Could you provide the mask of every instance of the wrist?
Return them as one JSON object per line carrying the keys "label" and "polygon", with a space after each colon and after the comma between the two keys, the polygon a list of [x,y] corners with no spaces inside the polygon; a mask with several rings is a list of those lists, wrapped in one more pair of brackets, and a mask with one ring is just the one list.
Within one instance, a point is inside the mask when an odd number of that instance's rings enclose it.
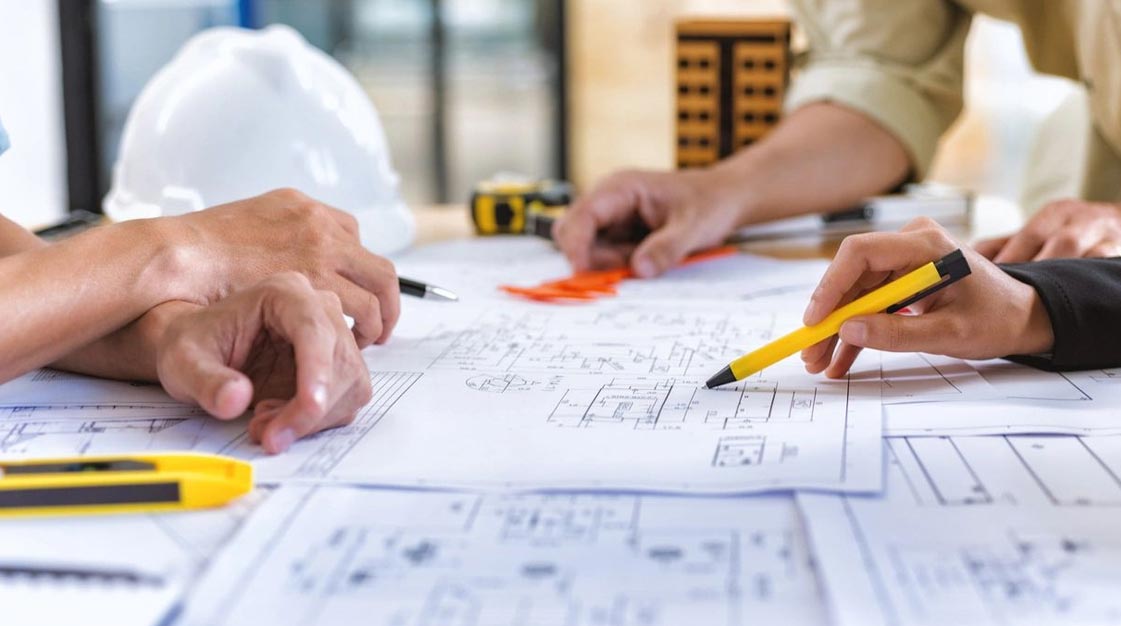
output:
{"label": "wrist", "polygon": [[1046,354],[1052,352],[1055,340],[1051,319],[1041,298],[1034,288],[1021,282],[1020,286],[1024,289],[1023,323],[1018,326],[1023,330],[1016,339],[1018,347],[1012,353],[1027,355]]}
{"label": "wrist", "polygon": [[204,267],[188,234],[184,233],[177,220],[166,218],[157,218],[122,223],[117,227],[125,230],[127,239],[140,243],[144,250],[145,263],[138,278],[138,292],[146,298],[145,308],[150,310],[165,302],[178,301],[205,303],[206,299],[202,287],[204,279],[197,276],[198,268]]}
{"label": "wrist", "polygon": [[697,189],[703,195],[706,205],[734,220],[735,229],[766,220],[761,214],[764,203],[759,194],[760,185],[755,184],[752,180],[752,170],[745,153],[719,162],[698,172],[701,177]]}
{"label": "wrist", "polygon": [[200,305],[183,301],[169,301],[155,307],[137,321],[137,329],[140,334],[143,345],[149,347],[152,354],[156,353],[158,348],[171,324],[182,316],[190,314],[200,309]]}

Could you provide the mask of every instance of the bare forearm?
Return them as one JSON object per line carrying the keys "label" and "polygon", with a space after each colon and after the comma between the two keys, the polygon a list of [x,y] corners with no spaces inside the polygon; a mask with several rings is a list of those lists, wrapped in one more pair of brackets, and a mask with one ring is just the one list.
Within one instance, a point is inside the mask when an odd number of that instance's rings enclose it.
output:
{"label": "bare forearm", "polygon": [[50,364],[54,368],[95,376],[125,380],[158,382],[156,363],[157,344],[167,327],[176,317],[197,310],[200,306],[180,301],[173,301],[159,305],[128,325],[110,334],[75,350]]}
{"label": "bare forearm", "polygon": [[45,247],[49,244],[29,231],[0,215],[0,257],[5,257]]}
{"label": "bare forearm", "polygon": [[0,335],[0,380],[7,380],[33,368],[49,364],[129,324],[160,303],[173,299],[184,290],[177,282],[180,275],[174,251],[154,229],[153,222],[137,222],[96,229],[56,244],[40,246],[0,259],[0,315],[5,321],[5,329]]}
{"label": "bare forearm", "polygon": [[809,213],[826,213],[850,208],[862,199],[892,189],[905,179],[911,168],[909,157],[904,147],[892,134],[861,113],[830,103],[816,103],[797,109],[762,141],[714,166],[711,171],[719,186],[735,196],[728,201],[740,207],[743,225]]}

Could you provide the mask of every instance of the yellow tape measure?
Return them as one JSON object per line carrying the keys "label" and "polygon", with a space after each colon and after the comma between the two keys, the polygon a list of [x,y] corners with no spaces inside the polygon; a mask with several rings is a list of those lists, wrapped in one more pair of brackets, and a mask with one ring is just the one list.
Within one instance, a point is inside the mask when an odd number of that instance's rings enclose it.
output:
{"label": "yellow tape measure", "polygon": [[247,462],[222,456],[190,453],[155,453],[26,460],[0,461],[0,517],[43,515],[71,515],[117,513],[135,513],[209,508],[222,505],[249,492],[253,485],[252,466]]}
{"label": "yellow tape measure", "polygon": [[483,235],[506,234],[534,234],[544,237],[551,237],[551,224],[571,201],[571,185],[562,181],[545,180],[541,181],[485,181],[477,185],[472,195],[470,206],[471,215],[478,234]]}

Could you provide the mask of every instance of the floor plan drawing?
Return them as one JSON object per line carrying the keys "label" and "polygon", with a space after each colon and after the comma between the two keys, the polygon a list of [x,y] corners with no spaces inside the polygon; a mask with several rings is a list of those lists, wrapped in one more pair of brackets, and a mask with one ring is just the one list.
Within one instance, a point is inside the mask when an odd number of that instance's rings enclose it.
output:
{"label": "floor plan drawing", "polygon": [[646,496],[567,495],[488,495],[345,488],[283,487],[262,506],[196,589],[197,607],[181,623],[226,626],[263,623],[321,625],[356,622],[419,625],[597,626],[601,624],[672,625],[691,623],[736,626],[758,623],[818,624],[824,615],[793,503],[787,496],[724,500],[701,498],[680,499]]}
{"label": "floor plan drawing", "polygon": [[141,450],[167,450],[180,449],[215,452],[244,434],[243,422],[223,422],[213,419],[196,409],[173,407],[161,409],[147,409],[135,407],[74,406],[53,408],[18,409],[0,413],[0,453],[7,455],[46,456],[68,456],[88,454],[101,454]]}
{"label": "floor plan drawing", "polygon": [[296,478],[312,480],[328,477],[335,468],[368,438],[377,436],[376,429],[379,423],[421,378],[422,374],[406,372],[378,372],[371,375],[373,399],[359,413],[352,424],[321,432],[297,442],[285,455],[267,456],[261,448],[243,435],[220,449],[220,453],[255,461],[260,480],[275,482],[290,478]]}
{"label": "floor plan drawing", "polygon": [[26,456],[69,456],[85,454],[107,454],[145,450],[186,450],[224,454],[257,462],[258,480],[266,483],[293,478],[312,480],[326,476],[347,454],[375,429],[378,423],[420,378],[421,374],[409,372],[377,372],[371,375],[373,399],[349,425],[320,433],[297,442],[287,454],[271,457],[248,439],[245,419],[222,421],[208,416],[200,409],[177,404],[133,405],[65,405],[0,409],[0,454]]}
{"label": "floor plan drawing", "polygon": [[1121,522],[1121,436],[1084,437],[1019,435],[999,437],[890,438],[884,441],[888,467],[884,495],[876,497],[812,494],[798,496],[838,624],[1000,623],[1005,624],[1069,623],[1100,624],[1121,623],[1121,601],[1114,592],[1121,583],[1121,539],[1115,530]]}
{"label": "floor plan drawing", "polygon": [[771,421],[810,422],[819,406],[817,387],[792,388],[773,384],[741,384],[727,390],[716,391],[705,389],[697,380],[653,379],[614,379],[598,387],[583,389],[567,389],[548,418],[548,422],[567,427],[598,427],[613,425],[637,429],[680,429],[690,427],[713,429],[733,429]]}
{"label": "floor plan drawing", "polygon": [[682,309],[668,311],[635,305],[621,305],[568,310],[562,315],[548,309],[485,310],[462,330],[435,332],[429,341],[439,347],[428,369],[481,370],[518,373],[557,372],[581,374],[649,374],[706,377],[743,351],[745,346],[760,345],[772,339],[774,314]]}

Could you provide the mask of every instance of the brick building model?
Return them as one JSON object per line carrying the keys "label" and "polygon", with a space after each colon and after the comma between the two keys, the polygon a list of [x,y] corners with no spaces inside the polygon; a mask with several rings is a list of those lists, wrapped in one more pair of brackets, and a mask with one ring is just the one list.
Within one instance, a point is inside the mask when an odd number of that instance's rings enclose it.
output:
{"label": "brick building model", "polygon": [[677,167],[682,168],[706,166],[759,139],[778,123],[789,75],[790,63],[789,47],[791,23],[786,19],[744,20],[683,20],[676,23],[676,105]]}

